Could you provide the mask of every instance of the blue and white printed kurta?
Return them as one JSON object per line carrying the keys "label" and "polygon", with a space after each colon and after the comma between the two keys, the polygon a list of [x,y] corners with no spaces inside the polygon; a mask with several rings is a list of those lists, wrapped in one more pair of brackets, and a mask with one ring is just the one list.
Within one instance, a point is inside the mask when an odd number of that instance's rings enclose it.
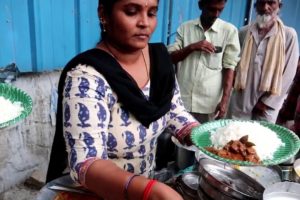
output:
{"label": "blue and white printed kurta", "polygon": [[[92,67],[84,65],[79,65],[75,68],[68,72],[63,95],[64,135],[66,141],[69,158],[69,164],[71,171],[71,177],[75,180],[80,182],[79,177],[79,173],[83,163],[90,158],[109,159],[121,168],[133,173],[149,176],[150,171],[154,169],[155,165],[155,157],[157,138],[166,128],[176,135],[183,127],[196,121],[184,108],[177,83],[174,96],[172,100],[171,111],[156,121],[152,122],[148,129],[144,126],[130,113],[126,109],[122,108],[122,104],[118,102],[118,98],[104,77]],[[149,97],[150,81],[142,90],[146,97]]]}

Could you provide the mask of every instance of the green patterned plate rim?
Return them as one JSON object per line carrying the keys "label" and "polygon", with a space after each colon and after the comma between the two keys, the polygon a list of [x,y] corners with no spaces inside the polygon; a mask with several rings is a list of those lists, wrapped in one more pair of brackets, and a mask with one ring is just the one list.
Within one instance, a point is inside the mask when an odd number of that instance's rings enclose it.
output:
{"label": "green patterned plate rim", "polygon": [[14,124],[19,121],[24,119],[31,113],[32,109],[32,100],[30,96],[26,93],[20,89],[8,84],[4,83],[0,83],[0,96],[4,97],[4,98],[9,100],[13,102],[21,102],[21,103],[24,108],[24,109],[20,115],[15,118],[5,122],[1,123],[0,124],[0,128],[3,128]]}
{"label": "green patterned plate rim", "polygon": [[[217,160],[229,163],[236,165],[245,166],[257,165],[259,164],[254,163],[247,161],[243,161],[227,159],[218,156],[206,150],[203,148],[211,145],[210,135],[218,129],[218,128],[223,127],[230,123],[235,121],[246,122],[255,122],[250,120],[241,120],[223,119],[204,123],[198,127],[197,127],[192,130],[191,138],[194,145],[198,147],[203,153]],[[269,122],[263,121],[254,121],[274,131],[282,141],[285,145],[277,149],[273,156],[273,159],[263,160],[259,165],[264,165],[266,166],[271,165],[276,165],[284,162],[288,160],[294,156],[298,152],[300,148],[300,140],[297,135],[293,132],[286,128]]]}

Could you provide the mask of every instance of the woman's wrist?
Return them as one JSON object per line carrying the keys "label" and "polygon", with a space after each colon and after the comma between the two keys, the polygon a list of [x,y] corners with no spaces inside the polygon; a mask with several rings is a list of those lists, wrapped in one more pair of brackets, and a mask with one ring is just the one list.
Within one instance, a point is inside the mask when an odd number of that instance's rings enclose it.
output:
{"label": "woman's wrist", "polygon": [[146,186],[143,192],[143,195],[142,200],[149,200],[149,197],[152,189],[154,185],[157,181],[152,179],[151,181],[150,179]]}
{"label": "woman's wrist", "polygon": [[139,175],[134,174],[132,175],[128,178],[127,179],[124,185],[124,198],[125,200],[129,200],[129,198],[128,189],[133,179]]}
{"label": "woman's wrist", "polygon": [[176,135],[176,137],[181,144],[185,144],[189,145],[193,144],[191,142],[190,136],[193,128],[197,127],[198,125],[199,127],[199,122],[194,122],[190,123],[183,127]]}

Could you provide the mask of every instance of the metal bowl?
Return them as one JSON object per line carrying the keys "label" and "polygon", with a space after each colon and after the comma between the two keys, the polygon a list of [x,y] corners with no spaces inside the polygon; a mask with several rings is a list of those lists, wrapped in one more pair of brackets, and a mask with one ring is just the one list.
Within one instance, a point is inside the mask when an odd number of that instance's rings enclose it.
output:
{"label": "metal bowl", "polygon": [[271,185],[275,183],[283,181],[282,180],[282,169],[277,165],[273,165],[275,166],[238,166],[234,168],[236,168],[254,179],[258,182],[264,187],[266,188]]}
{"label": "metal bowl", "polygon": [[199,185],[199,174],[196,172],[187,172],[189,173],[185,173],[179,176],[176,180],[177,189],[182,193],[182,195],[186,197],[185,199],[196,199],[197,197],[197,192]]}
{"label": "metal bowl", "polygon": [[263,199],[266,200],[281,200],[285,199],[292,200],[299,200],[300,198],[300,185],[299,183],[287,182],[278,182],[280,183],[276,183],[267,188],[266,189],[263,194]]}
{"label": "metal bowl", "polygon": [[[211,191],[212,187],[214,189],[223,195],[231,197],[231,199],[241,199],[239,200],[248,199],[262,199],[264,188],[261,184],[249,176],[226,163],[216,161],[210,159],[204,158],[199,160],[199,165],[198,170],[201,174],[199,183],[201,187],[204,186],[203,182],[208,183]],[[201,188],[207,193],[211,192],[205,190],[208,188]]]}

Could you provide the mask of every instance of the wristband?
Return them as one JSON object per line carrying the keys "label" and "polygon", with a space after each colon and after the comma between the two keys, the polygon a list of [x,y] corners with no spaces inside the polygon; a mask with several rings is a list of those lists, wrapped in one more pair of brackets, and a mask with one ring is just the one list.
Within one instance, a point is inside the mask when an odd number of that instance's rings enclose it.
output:
{"label": "wristband", "polygon": [[150,180],[147,184],[145,188],[143,193],[143,197],[142,200],[148,200],[151,190],[153,186],[157,181],[155,180]]}
{"label": "wristband", "polygon": [[129,200],[128,193],[128,188],[132,180],[137,176],[139,175],[133,174],[135,175],[131,175],[126,181],[124,187],[124,198],[125,200]]}

